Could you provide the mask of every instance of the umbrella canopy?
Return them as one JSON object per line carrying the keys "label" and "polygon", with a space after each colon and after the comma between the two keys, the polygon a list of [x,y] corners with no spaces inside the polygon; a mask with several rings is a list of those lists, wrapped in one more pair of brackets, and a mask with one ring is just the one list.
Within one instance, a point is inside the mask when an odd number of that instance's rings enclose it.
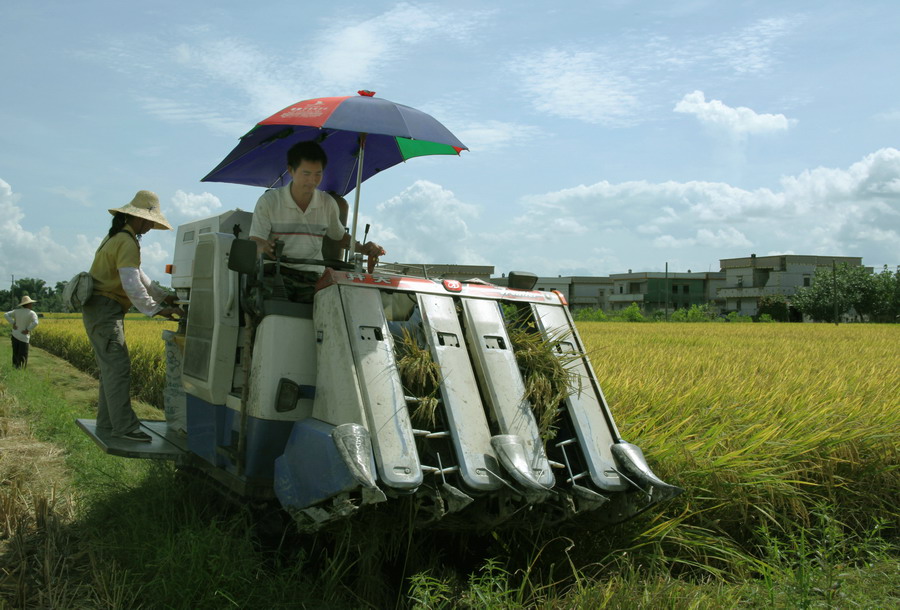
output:
{"label": "umbrella canopy", "polygon": [[[297,142],[311,140],[318,141],[329,157],[320,188],[343,195],[358,187],[363,181],[385,169],[411,158],[427,155],[457,155],[468,148],[436,119],[421,111],[377,97],[370,91],[360,91],[358,96],[328,97],[305,100],[292,105],[259,122],[240,142],[223,161],[201,180],[270,187],[283,185],[290,180],[286,166],[286,152]],[[360,154],[362,143],[365,154]],[[360,172],[360,157],[363,161]]]}

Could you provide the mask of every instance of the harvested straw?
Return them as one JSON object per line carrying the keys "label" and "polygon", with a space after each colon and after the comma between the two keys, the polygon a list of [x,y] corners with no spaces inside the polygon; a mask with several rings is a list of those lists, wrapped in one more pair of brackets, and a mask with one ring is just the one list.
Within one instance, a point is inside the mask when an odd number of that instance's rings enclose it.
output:
{"label": "harvested straw", "polygon": [[559,412],[559,405],[570,393],[581,391],[581,378],[569,369],[570,364],[584,355],[564,350],[562,345],[567,342],[569,332],[563,332],[544,338],[536,330],[533,323],[524,324],[512,323],[508,328],[517,363],[522,371],[525,387],[524,399],[530,402],[536,417],[541,437],[545,442],[554,438],[558,428],[556,423]]}
{"label": "harvested straw", "polygon": [[402,337],[396,344],[397,351],[400,356],[397,362],[398,367],[405,392],[419,401],[410,414],[414,424],[430,429],[435,428],[437,421],[437,410],[439,403],[437,396],[441,380],[440,368],[433,360],[431,353],[427,348],[421,346],[414,335],[403,327]]}

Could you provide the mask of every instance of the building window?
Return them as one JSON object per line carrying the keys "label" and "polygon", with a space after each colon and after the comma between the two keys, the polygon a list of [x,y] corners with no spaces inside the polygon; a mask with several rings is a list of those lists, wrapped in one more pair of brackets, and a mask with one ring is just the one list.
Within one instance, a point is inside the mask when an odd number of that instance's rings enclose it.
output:
{"label": "building window", "polygon": [[684,285],[683,288],[683,294],[689,294],[690,290],[689,289],[689,285]]}
{"label": "building window", "polygon": [[625,286],[621,285],[619,287],[619,294],[623,294],[624,292],[624,287]]}
{"label": "building window", "polygon": [[629,294],[637,294],[641,293],[641,284],[637,282],[633,282],[629,284]]}
{"label": "building window", "polygon": [[806,287],[810,287],[811,285],[811,278],[808,276],[804,276],[803,281],[803,286]]}
{"label": "building window", "polygon": [[672,285],[672,292],[673,294],[677,294],[678,292],[678,285]]}

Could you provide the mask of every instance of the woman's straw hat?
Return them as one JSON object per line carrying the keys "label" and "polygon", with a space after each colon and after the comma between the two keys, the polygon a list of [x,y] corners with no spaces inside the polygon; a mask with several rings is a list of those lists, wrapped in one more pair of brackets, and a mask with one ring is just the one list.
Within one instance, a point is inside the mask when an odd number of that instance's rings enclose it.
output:
{"label": "woman's straw hat", "polygon": [[146,219],[154,222],[153,228],[172,230],[172,227],[160,211],[160,206],[158,197],[155,193],[145,190],[138,191],[130,203],[120,208],[108,209],[111,214],[121,213]]}
{"label": "woman's straw hat", "polygon": [[27,296],[23,296],[18,306],[19,307],[21,307],[28,304],[35,303],[38,301],[31,299],[29,296],[25,295]]}

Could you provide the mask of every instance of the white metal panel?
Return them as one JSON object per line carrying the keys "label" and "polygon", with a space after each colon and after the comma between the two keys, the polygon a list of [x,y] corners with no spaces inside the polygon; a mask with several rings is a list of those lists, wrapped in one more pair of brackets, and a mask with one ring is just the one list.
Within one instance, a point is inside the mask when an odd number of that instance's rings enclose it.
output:
{"label": "white metal panel", "polygon": [[[364,418],[346,421],[322,420],[334,423],[361,423],[369,431],[379,477],[385,485],[400,489],[413,489],[421,485],[423,477],[401,382],[395,359],[392,340],[382,308],[380,292],[371,288],[346,286],[328,288],[317,293],[315,314],[317,330],[330,331],[332,336],[322,336],[322,347],[331,340],[339,339],[344,345],[319,351],[319,369],[346,369],[349,374],[355,373],[350,380],[331,372],[329,382],[356,386],[357,403],[365,414]],[[319,302],[323,295],[332,291],[339,294],[339,299]],[[328,327],[319,321],[320,314],[330,321]],[[338,323],[344,327],[342,334],[335,333]],[[334,394],[338,395],[346,393],[345,389],[337,388]],[[316,413],[320,409],[317,386]],[[352,406],[338,406],[346,413]]]}
{"label": "white metal panel", "polygon": [[190,288],[193,277],[195,251],[201,236],[211,233],[222,233],[233,236],[234,227],[240,227],[239,238],[245,238],[249,232],[253,213],[236,209],[218,215],[180,225],[176,228],[176,236],[175,249],[173,258],[171,283],[173,288],[180,289]]}
{"label": "white metal panel", "polygon": [[491,435],[469,357],[465,345],[465,341],[452,297],[424,294],[419,293],[418,297],[425,333],[434,361],[439,365],[442,379],[440,391],[448,421],[449,430],[460,464],[460,473],[465,483],[474,489],[489,490],[498,488],[501,484],[491,472],[500,474],[499,463],[490,443]]}
{"label": "white metal panel", "polygon": [[498,303],[492,300],[462,299],[466,328],[466,338],[481,384],[482,392],[502,434],[517,435],[523,443],[532,475],[543,485],[549,487],[554,484],[554,477],[547,460],[539,429],[530,404],[524,397],[525,385],[517,363]]}
{"label": "white metal panel", "polygon": [[182,382],[186,391],[212,404],[223,404],[232,387],[239,321],[239,313],[237,305],[237,273],[228,269],[227,262],[234,236],[219,233],[208,233],[200,236],[194,264],[194,273],[191,284],[192,296],[189,310],[184,352]]}
{"label": "white metal panel", "polygon": [[317,345],[317,357],[316,396],[313,409],[313,417],[336,426],[345,423],[356,423],[370,429],[363,405],[363,400],[356,373],[356,367],[352,353],[338,286],[334,285],[316,293],[313,316]]}
{"label": "white metal panel", "polygon": [[269,315],[264,317],[257,328],[251,363],[251,378],[248,401],[248,414],[259,419],[286,421],[295,421],[311,416],[313,399],[299,399],[294,409],[282,412],[275,410],[276,396],[281,378],[285,378],[301,386],[315,387],[317,370],[316,361],[316,342],[312,320],[278,315]]}
{"label": "white metal panel", "polygon": [[[566,399],[566,405],[571,417],[577,438],[586,460],[591,479],[602,490],[623,490],[629,486],[615,471],[615,461],[610,447],[617,441],[618,433],[605,407],[605,400],[589,366],[587,356],[573,360],[568,367],[580,378],[581,389],[573,391]],[[534,304],[533,309],[538,327],[545,339],[562,339],[561,346],[569,353],[583,353],[582,346],[565,308],[561,306]]]}

